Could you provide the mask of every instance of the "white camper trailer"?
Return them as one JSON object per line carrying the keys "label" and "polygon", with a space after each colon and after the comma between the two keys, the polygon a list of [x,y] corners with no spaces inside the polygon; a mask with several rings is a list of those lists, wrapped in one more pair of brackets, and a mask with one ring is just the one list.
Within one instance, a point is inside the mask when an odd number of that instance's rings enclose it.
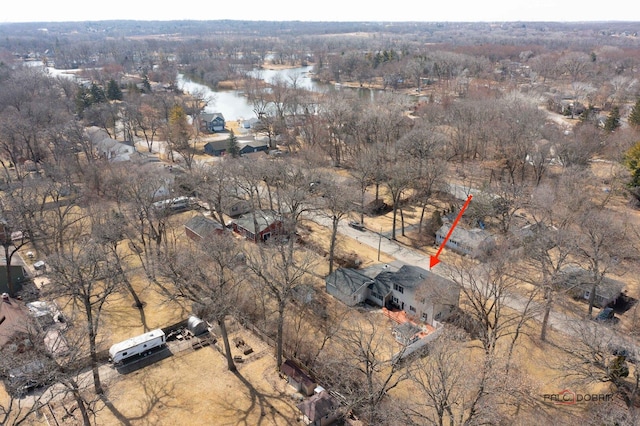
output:
{"label": "white camper trailer", "polygon": [[153,349],[164,345],[166,341],[165,333],[161,329],[157,329],[138,336],[134,337],[113,345],[109,351],[110,359],[114,364],[118,364],[131,357],[147,353]]}

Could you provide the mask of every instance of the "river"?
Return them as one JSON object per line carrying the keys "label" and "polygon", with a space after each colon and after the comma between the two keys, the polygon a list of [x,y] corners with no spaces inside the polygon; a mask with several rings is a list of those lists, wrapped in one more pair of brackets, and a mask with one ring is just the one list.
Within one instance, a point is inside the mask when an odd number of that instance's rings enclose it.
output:
{"label": "river", "polygon": [[[210,113],[217,112],[222,113],[226,121],[247,120],[256,117],[252,105],[241,90],[213,90],[207,86],[192,81],[179,73],[177,80],[177,84],[180,89],[188,93],[193,93],[197,92],[204,95],[209,102],[204,111]],[[279,79],[290,85],[295,83],[296,87],[316,92],[323,92],[331,90],[357,90],[360,95],[372,98],[375,91],[364,89],[336,88],[332,85],[319,83],[313,80],[310,73],[314,66],[308,66],[276,70],[264,69],[256,69],[250,72],[251,77],[259,78],[268,83],[273,83]],[[27,63],[32,66],[41,66],[51,75],[77,79],[76,70],[59,70],[52,67],[44,67],[40,60]]]}
{"label": "river", "polygon": [[[179,73],[177,81],[178,87],[182,90],[188,93],[192,93],[197,92],[202,94],[210,101],[204,111],[207,112],[221,112],[227,121],[244,120],[256,117],[252,105],[242,91],[238,90],[213,90],[205,85],[194,82],[187,78],[183,75]],[[309,73],[314,66],[306,66],[279,70],[268,70],[258,69],[254,70],[249,73],[252,77],[261,79],[268,83],[273,83],[279,79],[285,82],[289,85],[295,84],[298,88],[314,91],[320,91],[327,90],[327,86],[324,86],[313,81]]]}

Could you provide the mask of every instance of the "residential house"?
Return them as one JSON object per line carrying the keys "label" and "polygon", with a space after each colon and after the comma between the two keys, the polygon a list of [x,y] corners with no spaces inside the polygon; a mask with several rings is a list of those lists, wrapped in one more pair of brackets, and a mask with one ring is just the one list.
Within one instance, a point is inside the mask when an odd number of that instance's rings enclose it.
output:
{"label": "residential house", "polygon": [[[593,286],[593,278],[590,272],[583,268],[575,266],[569,266],[562,269],[556,282],[557,286],[566,290],[569,294],[575,298],[581,298],[585,300],[589,300]],[[613,279],[604,276],[596,288],[596,293],[594,301],[595,306],[601,308],[614,303],[620,297],[625,286],[623,282]]]}
{"label": "residential house", "polygon": [[241,133],[247,133],[249,130],[254,129],[259,126],[260,121],[256,118],[254,117],[246,120],[242,120],[239,127]]}
{"label": "residential house", "polygon": [[246,200],[238,200],[228,205],[224,210],[224,214],[233,218],[251,212],[252,208],[250,202]]}
{"label": "residential house", "polygon": [[[482,257],[488,255],[495,246],[495,239],[490,233],[485,230],[478,228],[468,230],[457,226],[453,231],[449,239],[446,244],[446,247],[458,253],[471,256],[475,258]],[[436,245],[441,245],[450,230],[451,224],[444,224],[436,233],[435,237],[436,241]]]}
{"label": "residential house", "polygon": [[404,265],[397,271],[383,271],[376,277],[376,281],[381,283],[381,288],[387,289],[391,294],[390,307],[400,309],[423,322],[433,325],[434,321],[441,321],[447,317],[458,304],[460,291],[458,286],[450,280],[417,266],[409,265]]}
{"label": "residential house", "polygon": [[291,360],[285,360],[281,366],[280,370],[287,378],[288,383],[304,396],[309,396],[313,394],[316,387],[317,386],[314,380],[309,377],[306,373]]}
{"label": "residential house", "polygon": [[22,290],[24,284],[28,279],[28,275],[25,264],[21,257],[17,254],[12,257],[10,269],[11,289],[9,288],[8,281],[6,260],[4,257],[0,259],[0,293],[7,293],[14,296]]}
{"label": "residential house", "polygon": [[23,302],[12,298],[6,293],[2,293],[0,300],[0,349],[17,333],[20,332],[27,333],[29,325],[28,312]]}
{"label": "residential house", "polygon": [[254,212],[242,215],[232,221],[232,226],[233,230],[246,238],[255,242],[262,241],[266,241],[272,236],[281,233],[283,226],[281,218],[275,211],[267,210],[256,210]]}
{"label": "residential house", "polygon": [[391,265],[384,265],[373,268],[367,268],[361,271],[347,268],[339,268],[325,278],[326,291],[349,306],[353,306],[359,303],[368,302],[381,307],[403,310],[410,316],[431,325],[436,321],[443,321],[459,303],[459,289],[452,281],[419,267],[395,262]]}
{"label": "residential house", "polygon": [[239,141],[239,151],[240,155],[250,154],[256,152],[267,152],[269,148],[267,142],[254,140],[252,141]]}
{"label": "residential house", "polygon": [[327,292],[348,306],[354,306],[364,302],[370,296],[371,290],[369,287],[374,283],[374,279],[366,275],[359,270],[348,268],[339,268],[332,272],[325,280]]}
{"label": "residential house", "polygon": [[538,221],[537,223],[528,224],[511,232],[513,236],[510,243],[514,246],[526,247],[535,244],[550,250],[556,245],[555,241],[558,230],[555,226],[547,225]]}
{"label": "residential house", "polygon": [[109,161],[114,162],[130,161],[136,149],[131,145],[126,144],[115,140],[110,137],[107,132],[96,127],[92,127],[86,130],[86,133],[96,154],[99,158],[103,158]]}
{"label": "residential house", "polygon": [[224,116],[220,113],[203,113],[199,115],[203,128],[210,132],[220,132],[225,130],[225,121]]}
{"label": "residential house", "polygon": [[205,153],[210,155],[219,157],[225,155],[228,148],[229,144],[228,140],[222,140],[216,141],[209,142],[204,145],[204,149]]}
{"label": "residential house", "polygon": [[184,225],[186,234],[192,241],[200,241],[209,237],[215,234],[220,234],[224,232],[224,226],[218,222],[208,217],[199,214],[194,216]]}
{"label": "residential house", "polygon": [[328,426],[333,424],[341,417],[339,402],[325,390],[322,390],[303,402],[297,405],[297,407],[303,414],[303,421],[305,425],[318,426]]}

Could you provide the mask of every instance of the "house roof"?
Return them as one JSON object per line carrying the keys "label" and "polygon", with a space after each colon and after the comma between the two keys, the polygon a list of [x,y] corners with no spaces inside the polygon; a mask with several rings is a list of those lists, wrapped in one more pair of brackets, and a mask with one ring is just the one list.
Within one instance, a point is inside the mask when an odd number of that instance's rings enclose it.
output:
{"label": "house roof", "polygon": [[285,360],[281,367],[281,372],[295,380],[297,382],[306,386],[306,387],[313,386],[315,387],[315,382],[296,365],[293,361],[289,360]]}
{"label": "house roof", "polygon": [[214,141],[206,143],[204,146],[205,150],[209,149],[213,151],[226,151],[229,145],[229,144],[228,140],[224,140]]}
{"label": "house roof", "polygon": [[189,229],[193,232],[201,237],[206,237],[214,232],[224,230],[224,227],[218,222],[210,218],[206,217],[202,215],[196,215],[191,218],[184,226]]}
{"label": "house roof", "polygon": [[376,281],[380,281],[390,288],[395,284],[401,285],[406,288],[415,288],[425,281],[428,276],[433,275],[428,271],[419,267],[411,265],[403,265],[400,269],[394,272],[392,271],[383,271],[376,277]]}
{"label": "house roof", "polygon": [[[479,228],[475,228],[470,230],[458,227],[456,227],[452,233],[449,240],[454,240],[459,242],[466,246],[473,248],[477,248],[484,241],[492,237],[489,232]],[[443,237],[449,232],[451,225],[445,224],[436,232]]]}
{"label": "house roof", "polygon": [[224,121],[224,116],[220,113],[201,113],[200,118],[204,121],[209,122],[213,121],[218,118]]}
{"label": "house roof", "polygon": [[339,407],[339,402],[326,391],[323,391],[314,395],[296,406],[312,423],[336,412]]}
{"label": "house roof", "polygon": [[27,332],[28,316],[27,311],[23,303],[15,299],[11,298],[7,295],[3,294],[0,300],[0,347],[2,347],[18,332]]}
{"label": "house roof", "polygon": [[[588,270],[577,266],[568,266],[562,270],[556,283],[566,288],[577,288],[583,291],[590,291],[593,284],[593,279]],[[612,299],[619,295],[625,287],[624,283],[620,281],[606,277],[604,277],[596,290],[596,294],[607,299]]]}
{"label": "house roof", "polygon": [[239,145],[240,149],[241,149],[248,146],[253,148],[268,147],[268,143],[265,141],[260,140],[260,141],[254,139],[252,140],[238,140]]}
{"label": "house roof", "polygon": [[[237,226],[246,230],[254,234],[258,234],[266,229],[273,224],[280,221],[279,215],[274,211],[268,210],[257,210],[252,213],[242,215],[233,221]],[[254,214],[255,216],[255,222],[254,219]]]}
{"label": "house roof", "polygon": [[395,271],[391,270],[385,270],[376,276],[374,284],[369,286],[372,290],[384,295],[392,290],[394,283],[408,289],[416,289],[420,286],[421,296],[441,303],[452,304],[457,303],[459,291],[455,284],[451,280],[414,265],[404,265]]}
{"label": "house roof", "polygon": [[345,294],[350,295],[358,291],[363,285],[374,282],[372,278],[364,274],[360,271],[350,268],[339,268],[327,276],[325,280],[326,283],[336,288]]}
{"label": "house roof", "polygon": [[136,150],[131,146],[120,142],[111,138],[106,131],[103,130],[96,127],[92,127],[86,130],[86,133],[92,145],[101,152],[106,153],[110,153],[112,160],[129,160],[129,155]]}

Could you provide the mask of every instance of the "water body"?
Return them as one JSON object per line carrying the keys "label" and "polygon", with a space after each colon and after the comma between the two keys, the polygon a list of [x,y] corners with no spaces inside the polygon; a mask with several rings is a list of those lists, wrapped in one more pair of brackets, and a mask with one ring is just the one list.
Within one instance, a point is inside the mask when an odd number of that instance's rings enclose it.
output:
{"label": "water body", "polygon": [[268,83],[272,84],[279,80],[283,81],[289,85],[293,85],[294,83],[297,88],[318,92],[326,90],[326,86],[323,86],[312,80],[310,73],[313,69],[313,66],[306,66],[304,67],[300,67],[280,70],[256,69],[248,73],[252,77],[261,79]]}
{"label": "water body", "polygon": [[[183,75],[179,73],[177,81],[178,87],[188,93],[203,93],[210,101],[204,112],[217,112],[222,113],[226,120],[244,120],[257,117],[251,104],[241,90],[213,90],[205,85],[194,82]],[[313,68],[313,66],[307,66],[294,68],[278,70],[266,70],[258,69],[254,70],[249,73],[252,77],[261,79],[268,83],[273,83],[279,79],[292,86],[295,82],[296,87],[317,92],[328,90],[328,86],[324,86],[313,81],[309,73]]]}
{"label": "water body", "polygon": [[[212,100],[205,109],[206,112],[221,112],[226,120],[244,120],[256,117],[252,106],[241,90],[214,90],[204,85],[191,81],[183,75],[178,75],[178,87],[190,94],[196,91],[203,93]],[[366,88],[353,88],[320,83],[312,80],[310,72],[314,66],[306,66],[294,68],[277,70],[270,70],[256,69],[249,73],[252,77],[261,79],[268,83],[273,83],[279,79],[292,86],[295,82],[296,87],[316,92],[343,91],[356,91],[361,99],[373,100],[377,91]]]}
{"label": "water body", "polygon": [[226,120],[228,121],[249,119],[255,117],[252,106],[245,95],[241,91],[235,90],[215,91],[205,85],[194,82],[185,77],[179,73],[177,80],[177,84],[180,89],[188,93],[201,93],[210,101],[205,109],[205,112],[217,112],[222,113]]}

